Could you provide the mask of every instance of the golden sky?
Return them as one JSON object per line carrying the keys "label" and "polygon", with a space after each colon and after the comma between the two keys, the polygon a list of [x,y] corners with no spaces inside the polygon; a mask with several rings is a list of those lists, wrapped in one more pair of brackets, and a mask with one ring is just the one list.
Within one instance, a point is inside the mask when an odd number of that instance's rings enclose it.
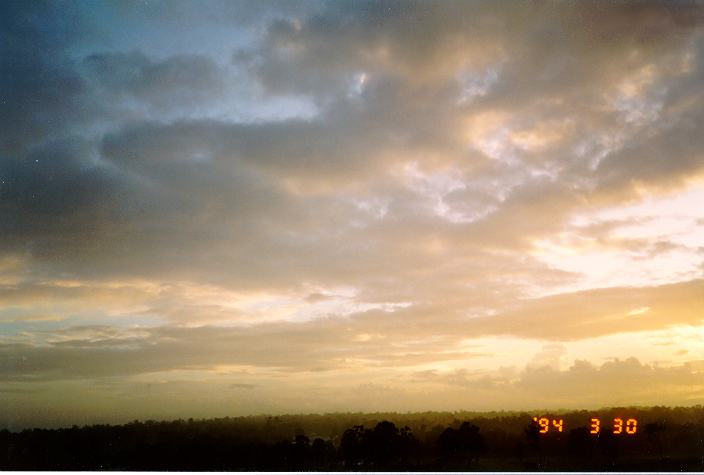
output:
{"label": "golden sky", "polygon": [[2,44],[0,169],[0,427],[292,412],[534,409],[704,403],[704,71],[704,9],[701,3],[505,2],[345,2],[173,1],[4,2],[0,9]]}

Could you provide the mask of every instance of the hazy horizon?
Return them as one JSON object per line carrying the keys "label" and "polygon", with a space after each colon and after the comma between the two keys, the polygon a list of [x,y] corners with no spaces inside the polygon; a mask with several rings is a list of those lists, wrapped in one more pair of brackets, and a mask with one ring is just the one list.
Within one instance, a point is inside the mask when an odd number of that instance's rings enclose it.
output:
{"label": "hazy horizon", "polygon": [[[475,410],[467,409],[454,410],[396,411],[345,411],[293,413],[289,412],[269,412],[245,414],[212,414],[201,416],[190,414],[180,414],[172,416],[151,416],[130,418],[101,415],[99,416],[82,414],[78,419],[56,419],[41,426],[31,424],[17,425],[11,424],[2,428],[14,433],[39,429],[55,430],[88,428],[98,426],[122,427],[139,424],[205,423],[229,421],[234,422],[246,421],[254,423],[270,419],[278,424],[291,426],[291,421],[301,421],[303,426],[307,422],[325,420],[339,425],[339,421],[351,421],[349,425],[368,425],[383,421],[390,421],[400,425],[406,425],[407,419],[415,422],[426,417],[435,418],[433,427],[425,426],[428,430],[442,423],[456,425],[465,422],[477,423],[483,420],[492,420],[506,418],[516,419],[525,416],[521,421],[526,422],[520,429],[528,427],[532,419],[538,417],[561,417],[566,415],[570,418],[569,430],[588,426],[591,417],[599,418],[609,430],[613,430],[613,417],[617,414],[623,417],[640,416],[638,423],[643,430],[643,414],[648,415],[648,411],[664,411],[670,415],[677,412],[684,413],[703,410],[701,404],[688,406],[667,406],[663,405],[643,406],[600,406],[575,408],[535,407],[524,409]],[[694,424],[701,422],[694,418],[687,418],[679,414],[675,419],[668,419],[667,423]],[[300,429],[305,433],[304,427],[297,427],[294,432]]]}
{"label": "hazy horizon", "polygon": [[704,404],[704,3],[369,1],[5,1],[0,4],[0,260],[0,428],[283,413],[476,411]]}

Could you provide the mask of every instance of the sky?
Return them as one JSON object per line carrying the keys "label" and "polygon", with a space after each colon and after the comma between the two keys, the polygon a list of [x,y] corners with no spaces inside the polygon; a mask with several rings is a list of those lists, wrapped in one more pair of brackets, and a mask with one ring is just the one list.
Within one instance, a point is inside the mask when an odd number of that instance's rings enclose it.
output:
{"label": "sky", "polygon": [[0,6],[0,363],[0,427],[54,426],[150,419],[360,411],[525,410],[704,404],[704,47],[704,4],[687,2],[219,1],[75,1],[3,1]]}

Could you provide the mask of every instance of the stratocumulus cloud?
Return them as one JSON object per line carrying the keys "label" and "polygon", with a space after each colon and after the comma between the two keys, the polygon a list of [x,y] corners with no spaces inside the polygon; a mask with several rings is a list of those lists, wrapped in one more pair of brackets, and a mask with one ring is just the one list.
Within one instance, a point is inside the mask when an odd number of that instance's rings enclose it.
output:
{"label": "stratocumulus cloud", "polygon": [[[405,409],[442,408],[528,408],[540,402],[534,381],[562,386],[553,404],[653,403],[650,392],[585,394],[580,378],[587,373],[609,388],[622,378],[667,382],[669,403],[702,403],[702,386],[685,382],[700,375],[704,267],[704,139],[698,128],[704,117],[704,8],[697,2],[613,4],[454,2],[177,2],[161,3],[6,2],[1,8],[0,171],[0,377],[9,385],[0,395],[18,423],[41,423],[30,415],[48,401],[86,421],[114,403],[116,419],[160,413],[158,399],[182,390],[178,411],[196,411],[189,385],[228,389],[196,413],[390,409],[379,402],[391,394]],[[368,399],[348,395],[366,384],[375,385]],[[92,401],[81,406],[72,400],[87,393]]]}

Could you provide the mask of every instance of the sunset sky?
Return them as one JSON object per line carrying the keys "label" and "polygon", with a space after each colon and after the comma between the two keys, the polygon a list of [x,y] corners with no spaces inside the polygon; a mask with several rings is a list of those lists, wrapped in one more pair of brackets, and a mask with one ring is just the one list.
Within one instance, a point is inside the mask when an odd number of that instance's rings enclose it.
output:
{"label": "sunset sky", "polygon": [[704,3],[502,2],[88,1],[2,1],[0,9],[0,429],[148,419],[324,412],[594,408],[615,405],[704,405]]}

